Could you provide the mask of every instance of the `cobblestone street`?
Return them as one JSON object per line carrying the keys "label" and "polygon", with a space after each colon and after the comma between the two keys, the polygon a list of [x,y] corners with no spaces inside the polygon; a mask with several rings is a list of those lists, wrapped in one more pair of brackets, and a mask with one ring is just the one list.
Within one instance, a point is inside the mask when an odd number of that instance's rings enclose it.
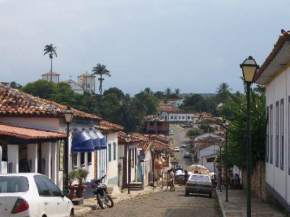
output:
{"label": "cobblestone street", "polygon": [[159,192],[147,195],[141,196],[132,200],[124,201],[117,204],[111,209],[99,210],[99,209],[85,216],[87,217],[196,217],[219,217],[218,205],[215,198],[210,198],[202,196],[193,196],[185,197],[184,194],[183,188],[178,188],[176,192]]}

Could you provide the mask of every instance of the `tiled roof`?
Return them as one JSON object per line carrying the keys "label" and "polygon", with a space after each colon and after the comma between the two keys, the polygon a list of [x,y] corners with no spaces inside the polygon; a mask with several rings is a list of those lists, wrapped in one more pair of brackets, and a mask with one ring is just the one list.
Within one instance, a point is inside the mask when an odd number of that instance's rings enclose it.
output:
{"label": "tiled roof", "polygon": [[119,135],[119,144],[126,144],[133,143],[137,143],[138,148],[140,148],[144,150],[144,151],[148,150],[149,147],[153,147],[156,151],[160,151],[169,150],[169,144],[168,140],[165,136],[155,135],[149,135],[138,133],[127,134],[123,132],[120,132]]}
{"label": "tiled roof", "polygon": [[[11,116],[37,116],[44,117],[42,116],[57,117],[64,117],[64,111],[66,110],[67,106],[59,104],[55,102],[30,95],[19,90],[14,89],[6,86],[0,85],[0,115]],[[72,110],[74,117],[82,119],[86,119],[101,120],[101,118],[97,116],[80,111],[72,108]]]}
{"label": "tiled roof", "polygon": [[0,136],[5,136],[14,137],[19,139],[30,140],[39,140],[44,139],[42,140],[51,139],[62,139],[66,138],[66,135],[64,133],[48,131],[32,129],[28,128],[17,127],[0,123]]}
{"label": "tiled roof", "polygon": [[102,120],[97,128],[101,130],[101,131],[112,132],[116,132],[124,130],[124,128],[120,125],[104,120]]}
{"label": "tiled roof", "polygon": [[271,63],[282,48],[287,40],[289,40],[290,36],[290,32],[288,31],[283,31],[281,35],[280,35],[271,52],[267,57],[266,59],[256,74],[254,79],[256,82],[263,73],[269,65]]}

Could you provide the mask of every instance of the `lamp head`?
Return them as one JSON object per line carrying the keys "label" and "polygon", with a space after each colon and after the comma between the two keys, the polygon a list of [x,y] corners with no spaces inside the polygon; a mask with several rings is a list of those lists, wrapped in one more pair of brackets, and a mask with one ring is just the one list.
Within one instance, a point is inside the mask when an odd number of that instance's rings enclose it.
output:
{"label": "lamp head", "polygon": [[256,62],[254,58],[252,56],[248,56],[250,57],[246,58],[240,66],[242,70],[243,74],[243,78],[245,82],[252,83],[254,79],[256,73],[259,67]]}

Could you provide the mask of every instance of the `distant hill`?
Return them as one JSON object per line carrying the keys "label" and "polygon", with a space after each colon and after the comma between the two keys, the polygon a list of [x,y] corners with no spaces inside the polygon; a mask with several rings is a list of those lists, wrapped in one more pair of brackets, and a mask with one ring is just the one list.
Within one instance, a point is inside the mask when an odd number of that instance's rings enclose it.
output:
{"label": "distant hill", "polygon": [[179,95],[184,98],[185,97],[195,94],[198,94],[204,97],[212,97],[216,95],[215,93],[183,93]]}

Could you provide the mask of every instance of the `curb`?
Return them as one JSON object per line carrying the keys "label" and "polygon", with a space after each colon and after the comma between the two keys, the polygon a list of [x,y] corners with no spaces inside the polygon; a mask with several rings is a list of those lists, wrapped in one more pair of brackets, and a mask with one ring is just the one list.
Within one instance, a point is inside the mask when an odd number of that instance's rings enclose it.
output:
{"label": "curb", "polygon": [[216,188],[216,194],[218,202],[222,215],[222,217],[226,217],[225,211],[224,208],[222,201],[222,199],[219,194],[218,190]]}

